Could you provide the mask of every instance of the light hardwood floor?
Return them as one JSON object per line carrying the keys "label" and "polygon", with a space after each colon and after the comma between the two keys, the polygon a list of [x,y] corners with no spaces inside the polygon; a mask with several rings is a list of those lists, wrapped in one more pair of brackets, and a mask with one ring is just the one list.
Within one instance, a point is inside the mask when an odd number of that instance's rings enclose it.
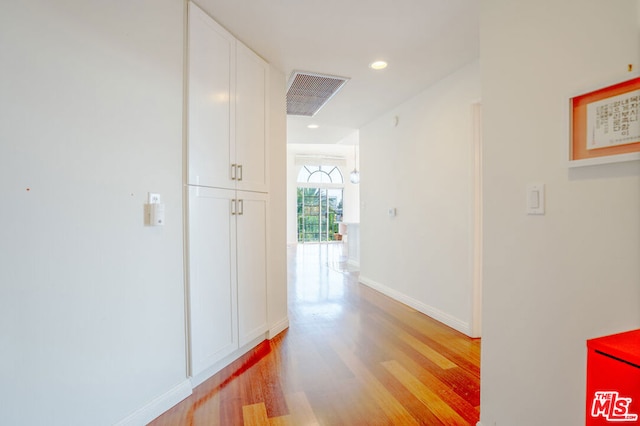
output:
{"label": "light hardwood floor", "polygon": [[195,389],[191,396],[154,421],[151,425],[474,425],[479,418],[480,341],[466,336],[357,282],[358,273],[347,270],[344,244],[302,244],[289,249],[289,304],[290,328],[272,340],[263,343]]}

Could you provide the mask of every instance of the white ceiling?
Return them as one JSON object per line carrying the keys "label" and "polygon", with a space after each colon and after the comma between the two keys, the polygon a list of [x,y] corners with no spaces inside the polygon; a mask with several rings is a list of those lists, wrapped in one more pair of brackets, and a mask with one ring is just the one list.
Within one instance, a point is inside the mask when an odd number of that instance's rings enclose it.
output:
{"label": "white ceiling", "polygon": [[[288,116],[287,133],[288,143],[337,143],[363,125],[379,116],[460,67],[476,59],[479,54],[479,0],[195,0],[198,4],[233,34],[274,66],[283,71],[288,79],[293,70],[299,70],[347,77],[351,79],[335,97],[313,117]],[[367,66],[380,58],[390,63],[387,69],[375,72]],[[305,127],[311,123],[319,124],[320,128],[313,130]]]}

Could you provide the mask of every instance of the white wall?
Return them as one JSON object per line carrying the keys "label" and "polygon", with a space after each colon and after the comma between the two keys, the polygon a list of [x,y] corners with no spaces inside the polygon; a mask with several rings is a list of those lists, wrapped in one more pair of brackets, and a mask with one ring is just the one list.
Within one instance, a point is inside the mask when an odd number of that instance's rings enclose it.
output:
{"label": "white wall", "polygon": [[286,104],[286,79],[283,72],[271,66],[270,71],[270,77],[269,140],[269,187],[270,191],[269,202],[269,219],[267,240],[268,246],[267,254],[268,292],[268,320],[271,334],[276,333],[288,326],[287,281],[287,254],[286,247],[287,241],[286,231],[287,201],[286,126],[286,109],[282,107]]}
{"label": "white wall", "polygon": [[[483,426],[572,425],[584,424],[585,400],[586,339],[640,327],[640,162],[604,165],[572,170],[567,169],[568,97],[628,77],[627,64],[639,65],[638,0],[545,0],[521,2],[506,0],[485,0],[482,5],[481,34],[481,65],[483,98],[484,188],[484,253],[481,417]],[[546,183],[546,216],[525,215],[525,187],[534,182]]]}
{"label": "white wall", "polygon": [[[378,119],[360,129],[361,165],[361,281],[381,290],[467,334],[471,333],[472,317],[473,184],[472,103],[480,100],[480,85],[479,64],[475,62],[464,67]],[[397,217],[389,217],[388,208],[397,208]]]}
{"label": "white wall", "polygon": [[[182,230],[182,122],[183,2],[179,0],[135,0],[124,2],[36,0],[0,3],[0,45],[2,60],[0,87],[0,175],[1,210],[0,265],[0,424],[97,425],[113,424],[186,380]],[[143,207],[148,191],[160,192],[166,205],[166,227],[143,227]]]}
{"label": "white wall", "polygon": [[[0,193],[3,197],[0,213],[0,392],[0,425],[108,425],[120,422],[142,425],[191,392],[186,370],[185,301],[183,258],[183,72],[185,3],[181,0],[136,0],[117,2],[58,0],[0,3],[0,55],[3,59],[0,98]],[[269,318],[272,335],[287,326],[285,210],[285,155],[286,125],[283,72],[271,69],[269,255],[268,253]],[[160,193],[166,206],[166,226],[144,227],[144,205],[149,191]]]}

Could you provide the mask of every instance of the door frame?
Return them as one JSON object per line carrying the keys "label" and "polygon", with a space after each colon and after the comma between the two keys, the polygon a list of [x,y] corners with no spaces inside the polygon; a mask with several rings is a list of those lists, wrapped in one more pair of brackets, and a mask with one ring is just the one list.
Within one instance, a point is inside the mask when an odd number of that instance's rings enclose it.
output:
{"label": "door frame", "polygon": [[482,277],[483,273],[482,269],[483,255],[483,196],[482,173],[483,162],[482,157],[482,111],[481,102],[478,101],[471,104],[472,124],[472,142],[473,160],[472,165],[473,193],[473,237],[472,260],[473,264],[472,281],[472,314],[471,337],[477,338],[481,337],[482,325]]}

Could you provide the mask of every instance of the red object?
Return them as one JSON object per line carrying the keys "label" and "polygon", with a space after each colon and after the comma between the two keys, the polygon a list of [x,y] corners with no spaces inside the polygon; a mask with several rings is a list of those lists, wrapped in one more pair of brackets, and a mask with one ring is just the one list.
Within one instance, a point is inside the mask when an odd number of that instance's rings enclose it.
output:
{"label": "red object", "polygon": [[588,340],[586,414],[586,426],[607,425],[640,425],[640,329]]}

